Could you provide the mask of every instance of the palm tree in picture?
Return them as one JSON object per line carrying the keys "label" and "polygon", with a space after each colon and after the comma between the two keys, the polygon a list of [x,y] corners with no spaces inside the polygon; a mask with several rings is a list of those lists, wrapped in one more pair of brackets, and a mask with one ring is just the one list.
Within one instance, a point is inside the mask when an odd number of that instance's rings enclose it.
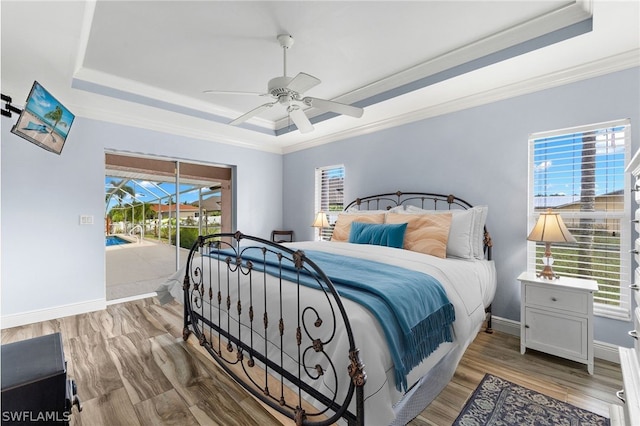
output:
{"label": "palm tree in picture", "polygon": [[[596,136],[594,132],[585,132],[582,136],[581,175],[580,212],[595,212],[596,181],[595,165],[596,155]],[[580,220],[580,232],[577,238],[584,251],[578,262],[578,267],[584,275],[592,275],[592,260],[590,255],[594,247],[595,241],[595,219],[588,217],[582,217]]]}
{"label": "palm tree in picture", "polygon": [[[123,215],[123,219],[125,223],[125,228],[127,227],[126,224],[128,218],[127,209],[124,208],[123,202],[123,198],[127,196],[135,197],[135,190],[130,186],[125,184],[129,181],[125,179],[121,179],[120,181],[110,180],[108,189],[105,192],[105,214],[115,221],[113,209]],[[110,209],[110,202],[114,196],[117,201],[117,205]],[[121,191],[122,195],[118,195]],[[132,218],[134,216],[132,212]]]}
{"label": "palm tree in picture", "polygon": [[55,129],[59,124],[64,127],[67,127],[67,123],[62,121],[63,112],[61,106],[56,106],[54,110],[52,110],[45,114],[45,118],[50,120],[54,122],[54,123],[49,133],[49,135],[53,143],[56,142],[53,134]]}
{"label": "palm tree in picture", "polygon": [[118,200],[118,206],[121,206],[120,200],[122,196],[117,195],[118,191],[121,191],[125,193],[125,197],[128,193],[131,197],[135,197],[135,190],[130,186],[124,183],[128,182],[123,179],[118,182],[111,180],[109,184],[110,185],[109,189],[105,192],[105,202],[108,208],[111,198],[115,195]]}

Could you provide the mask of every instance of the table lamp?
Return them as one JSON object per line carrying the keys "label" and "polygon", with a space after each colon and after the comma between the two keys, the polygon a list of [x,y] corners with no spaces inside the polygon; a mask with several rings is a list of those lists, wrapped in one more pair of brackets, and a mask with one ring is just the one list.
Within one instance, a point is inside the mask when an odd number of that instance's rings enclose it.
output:
{"label": "table lamp", "polygon": [[319,228],[319,232],[320,240],[322,240],[322,229],[331,226],[329,225],[326,213],[322,212],[318,212],[311,226],[315,228]]}
{"label": "table lamp", "polygon": [[541,242],[545,242],[545,251],[543,259],[544,268],[538,276],[544,279],[554,280],[559,277],[554,273],[552,268],[553,260],[550,249],[551,243],[576,243],[575,239],[568,230],[558,212],[554,213],[550,208],[545,212],[541,213],[536,224],[527,238],[530,241]]}

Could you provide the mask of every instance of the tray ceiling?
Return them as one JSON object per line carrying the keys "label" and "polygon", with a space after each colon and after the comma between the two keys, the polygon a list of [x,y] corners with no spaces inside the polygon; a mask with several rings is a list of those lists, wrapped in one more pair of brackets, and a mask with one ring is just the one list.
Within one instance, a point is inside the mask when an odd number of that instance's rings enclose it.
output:
{"label": "tray ceiling", "polygon": [[[2,88],[24,85],[15,56],[24,51],[51,58],[63,77],[58,84],[40,81],[79,115],[273,151],[298,149],[414,120],[496,99],[486,94],[508,89],[514,94],[562,83],[557,75],[590,67],[600,67],[609,59],[603,73],[638,65],[639,23],[637,2],[545,1],[506,1],[176,1],[2,2]],[[258,96],[205,94],[205,89],[265,93],[269,79],[283,75],[282,50],[275,37],[286,32],[296,40],[287,53],[287,76],[306,71],[322,81],[304,95],[365,107],[361,119],[306,110],[316,128],[312,133],[300,135],[281,108],[273,108],[239,126],[228,126],[230,121],[268,100]],[[56,51],[38,47],[58,32]],[[23,25],[29,25],[32,42],[27,50]],[[61,23],[51,29],[50,20]],[[598,75],[591,68],[585,75]]]}

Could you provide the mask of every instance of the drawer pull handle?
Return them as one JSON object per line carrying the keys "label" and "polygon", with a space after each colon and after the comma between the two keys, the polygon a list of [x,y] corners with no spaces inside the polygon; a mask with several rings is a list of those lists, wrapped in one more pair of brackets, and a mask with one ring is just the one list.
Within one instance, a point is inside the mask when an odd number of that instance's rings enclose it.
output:
{"label": "drawer pull handle", "polygon": [[632,249],[634,250],[630,250],[629,253],[637,254],[640,252],[636,249]]}
{"label": "drawer pull handle", "polygon": [[640,219],[635,219],[630,221],[632,222],[630,223],[640,223]]}
{"label": "drawer pull handle", "polygon": [[640,290],[640,285],[638,284],[633,284],[629,286],[629,288],[636,291]]}
{"label": "drawer pull handle", "polygon": [[524,327],[527,329],[531,327],[527,324],[526,323]]}
{"label": "drawer pull handle", "polygon": [[557,300],[557,298],[555,297],[551,297],[551,301],[556,302]]}
{"label": "drawer pull handle", "polygon": [[628,332],[628,335],[634,339],[638,340],[638,331],[636,330],[632,330]]}
{"label": "drawer pull handle", "polygon": [[626,403],[626,401],[624,397],[624,389],[616,392],[616,397],[621,401],[624,403]]}

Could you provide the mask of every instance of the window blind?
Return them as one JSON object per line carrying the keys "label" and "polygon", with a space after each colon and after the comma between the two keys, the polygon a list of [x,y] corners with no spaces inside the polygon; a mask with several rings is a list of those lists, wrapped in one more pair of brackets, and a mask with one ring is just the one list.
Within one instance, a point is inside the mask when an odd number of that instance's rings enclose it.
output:
{"label": "window blind", "polygon": [[338,214],[343,211],[344,205],[344,184],[345,170],[343,165],[336,165],[316,168],[315,175],[315,212],[326,212],[330,227],[321,229],[316,236],[323,240],[330,240],[332,233]]}
{"label": "window blind", "polygon": [[[630,129],[628,120],[614,121],[564,130],[532,134],[529,139],[529,230],[533,228],[540,212],[550,208],[560,215],[577,242],[569,244],[552,244],[553,268],[558,275],[597,280],[599,289],[594,296],[596,314],[622,319],[630,318],[630,293],[628,286],[630,279],[631,257],[629,253],[631,239],[630,215],[631,203],[629,179],[623,170],[630,157]],[[542,268],[541,258],[544,252],[544,243],[529,242],[527,270],[539,272]]]}

